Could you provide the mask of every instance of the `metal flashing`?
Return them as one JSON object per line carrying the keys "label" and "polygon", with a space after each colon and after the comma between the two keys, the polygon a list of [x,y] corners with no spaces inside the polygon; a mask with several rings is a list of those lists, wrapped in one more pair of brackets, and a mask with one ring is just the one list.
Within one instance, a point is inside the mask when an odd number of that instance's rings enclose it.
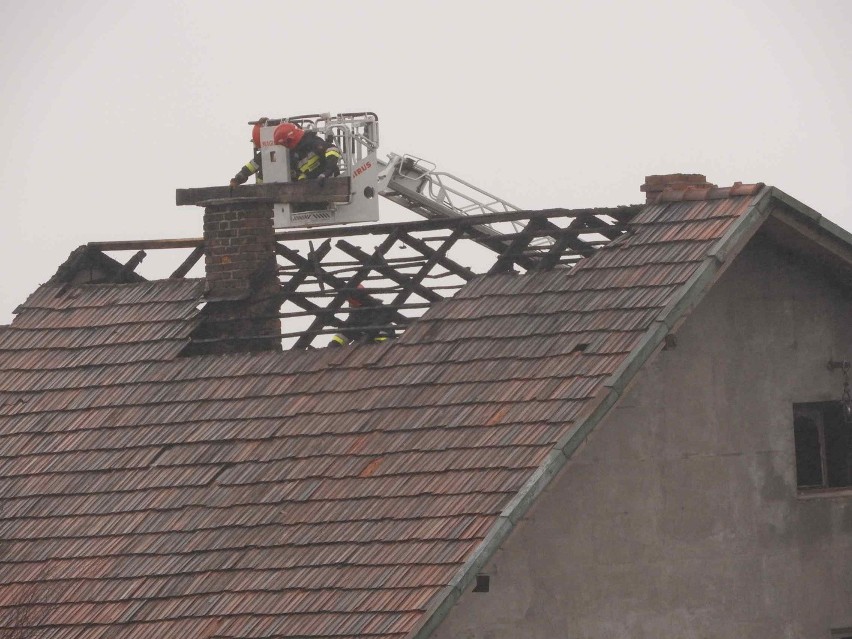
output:
{"label": "metal flashing", "polygon": [[506,519],[513,525],[517,523],[527,511],[535,499],[549,483],[551,478],[557,474],[568,460],[557,445],[547,456],[539,467],[525,483],[521,489],[502,511],[501,517]]}

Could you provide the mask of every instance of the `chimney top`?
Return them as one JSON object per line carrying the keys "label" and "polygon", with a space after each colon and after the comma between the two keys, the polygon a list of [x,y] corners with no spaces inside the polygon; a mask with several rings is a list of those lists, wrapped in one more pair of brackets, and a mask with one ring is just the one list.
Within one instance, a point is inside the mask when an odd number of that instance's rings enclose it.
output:
{"label": "chimney top", "polygon": [[640,191],[646,193],[646,203],[654,203],[658,201],[664,191],[685,191],[691,189],[699,188],[703,189],[716,188],[715,184],[708,183],[705,176],[700,174],[691,174],[677,173],[675,174],[654,175],[646,176],[644,184],[640,187]]}

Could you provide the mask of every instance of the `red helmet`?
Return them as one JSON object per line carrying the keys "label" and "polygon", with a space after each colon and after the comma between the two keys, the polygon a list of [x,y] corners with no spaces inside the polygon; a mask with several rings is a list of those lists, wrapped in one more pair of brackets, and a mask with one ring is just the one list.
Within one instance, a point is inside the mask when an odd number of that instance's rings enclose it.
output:
{"label": "red helmet", "polygon": [[261,144],[260,137],[260,130],[262,126],[264,126],[268,119],[268,118],[262,116],[254,125],[252,131],[252,141],[255,147],[256,148],[260,148]]}
{"label": "red helmet", "polygon": [[303,130],[294,124],[289,122],[285,122],[276,127],[274,134],[274,144],[278,145],[282,145],[289,149],[293,149],[301,140],[304,134]]}
{"label": "red helmet", "polygon": [[365,286],[360,282],[356,287],[356,292],[351,293],[347,298],[347,301],[351,307],[358,307],[362,306],[362,300],[358,296],[358,292],[365,291]]}

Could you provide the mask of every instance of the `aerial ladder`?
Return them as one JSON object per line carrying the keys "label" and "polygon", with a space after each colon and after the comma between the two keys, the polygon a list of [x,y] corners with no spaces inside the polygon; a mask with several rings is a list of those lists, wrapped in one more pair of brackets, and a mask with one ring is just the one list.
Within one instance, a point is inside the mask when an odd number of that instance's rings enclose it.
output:
{"label": "aerial ladder", "polygon": [[[292,178],[287,150],[274,144],[273,132],[281,122],[292,122],[307,131],[314,131],[328,142],[334,143],[341,151],[340,174],[350,178],[350,197],[347,203],[330,204],[312,211],[297,210],[290,204],[275,204],[275,227],[282,228],[375,221],[379,220],[378,195],[428,219],[450,219],[474,215],[515,212],[522,209],[451,174],[439,171],[434,164],[411,155],[388,154],[387,159],[378,159],[379,134],[378,117],[372,112],[328,114],[301,115],[263,121],[260,134],[265,182],[287,182]],[[486,223],[473,226],[475,239],[494,248],[494,241],[506,234]],[[508,222],[516,233],[524,228],[521,222]],[[534,244],[548,243],[548,238],[537,238]]]}

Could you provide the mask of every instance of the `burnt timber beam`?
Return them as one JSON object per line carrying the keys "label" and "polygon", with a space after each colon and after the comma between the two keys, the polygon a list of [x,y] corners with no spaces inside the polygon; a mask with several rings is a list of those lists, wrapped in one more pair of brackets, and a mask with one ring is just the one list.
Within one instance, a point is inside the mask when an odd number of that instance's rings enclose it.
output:
{"label": "burnt timber beam", "polygon": [[541,257],[535,269],[541,271],[549,270],[559,263],[562,257],[563,252],[570,246],[571,242],[576,239],[566,233],[556,238],[553,244],[548,248],[546,253]]}
{"label": "burnt timber beam", "polygon": [[194,248],[203,246],[204,242],[203,238],[176,238],[174,239],[146,240],[120,240],[116,241],[88,242],[85,246],[91,249],[102,251],[148,250]]}
{"label": "burnt timber beam", "polygon": [[[339,291],[348,291],[351,285],[358,281],[355,277],[345,280],[334,275],[321,268],[316,268],[318,262],[301,256],[298,252],[276,242],[276,253],[290,262],[301,270],[309,271],[316,276],[317,280],[325,283]],[[341,306],[342,302],[335,303],[335,299],[325,308],[321,308],[310,302],[303,296],[288,295],[288,300],[308,310],[317,311],[317,316],[311,326],[295,344],[294,348],[305,348],[309,345],[316,333],[317,328],[330,324],[339,325],[340,321],[335,318],[333,314]],[[395,321],[402,323],[409,321],[407,317],[398,312],[393,312]],[[344,293],[340,298],[345,299]]]}
{"label": "burnt timber beam", "polygon": [[[579,220],[584,220],[587,216],[577,216],[569,224],[567,228],[563,228],[546,219],[536,226],[535,230],[539,235],[538,231],[542,230],[549,231],[548,235],[556,242],[558,238],[568,236],[568,240],[562,246],[563,251],[567,248],[572,248],[580,257],[586,257],[594,253],[595,249],[591,244],[579,238],[579,235],[584,233],[587,226],[577,224]],[[612,232],[613,227],[607,225],[602,221],[598,221],[602,228],[601,233]],[[616,236],[622,233],[619,229],[615,231]]]}
{"label": "burnt timber beam", "polygon": [[235,186],[223,186],[180,189],[176,189],[176,202],[177,206],[188,205],[203,206],[246,202],[289,203],[297,202],[304,203],[347,203],[350,198],[350,178],[346,177],[328,178],[322,186],[315,180],[310,180],[282,183],[270,183]]}
{"label": "burnt timber beam", "polygon": [[589,233],[597,233],[606,237],[611,240],[619,236],[623,231],[617,226],[607,226],[605,221],[601,220],[597,215],[586,214],[576,216],[567,228],[575,229],[579,229],[584,231],[590,229]]}
{"label": "burnt timber beam", "polygon": [[122,270],[122,276],[126,276],[136,271],[135,270],[142,261],[143,261],[147,254],[144,250],[139,250],[123,265]]}
{"label": "burnt timber beam", "polygon": [[[360,300],[362,305],[375,306],[384,306],[383,302],[373,297],[364,291],[357,289],[368,277],[371,270],[373,270],[370,264],[359,258],[355,258],[360,265],[358,268],[348,280],[349,291],[340,291],[331,304],[339,303],[341,306],[350,296]],[[375,249],[371,257],[372,261],[377,259],[385,263],[384,256],[397,241],[399,233],[398,231],[392,231],[385,238]]]}
{"label": "burnt timber beam", "polygon": [[[276,241],[302,240],[365,235],[382,235],[398,228],[407,233],[431,231],[438,229],[465,227],[472,225],[524,220],[540,217],[572,217],[589,213],[597,215],[609,215],[620,220],[628,220],[642,209],[642,204],[606,209],[553,209],[490,214],[451,219],[434,219],[378,224],[279,231],[275,233]],[[203,238],[176,238],[156,240],[129,240],[90,242],[86,244],[87,247],[103,251],[193,248],[203,244]],[[603,223],[576,230],[577,233],[621,234],[626,228],[625,224],[609,225]]]}
{"label": "burnt timber beam", "polygon": [[[316,262],[302,256],[298,252],[277,242],[275,249],[278,255],[288,260],[295,266],[300,269],[310,270],[312,274],[316,277],[318,282],[322,282],[328,285],[337,291],[341,291],[344,293],[342,298],[345,302],[346,293],[352,290],[353,285],[359,283],[370,269],[363,266],[353,277],[346,279],[340,278],[322,268],[316,268]],[[397,313],[397,318],[401,320],[408,319],[404,315]],[[379,302],[368,296],[367,298],[375,302]]]}
{"label": "burnt timber beam", "polygon": [[352,257],[361,261],[367,267],[380,273],[385,277],[395,282],[405,289],[431,302],[439,301],[445,298],[411,278],[399,272],[387,263],[380,254],[369,255],[357,247],[341,239],[337,242],[337,246]]}
{"label": "burnt timber beam", "polygon": [[[411,280],[420,286],[433,267],[440,263],[447,270],[459,276],[455,269],[464,269],[445,256],[448,251],[462,235],[463,230],[456,228],[437,250],[433,250],[429,246],[422,242],[420,248],[428,258]],[[412,293],[412,289],[404,289],[392,300],[391,304],[395,305],[404,303]],[[415,248],[418,240],[409,235],[400,233],[401,238]],[[472,272],[464,268],[472,276]],[[452,269],[447,267],[452,264]],[[462,278],[469,281],[467,277]]]}
{"label": "burnt timber beam", "polygon": [[[303,336],[298,339],[294,346],[296,348],[307,348],[317,333],[328,323],[327,318],[331,317],[336,320],[333,314],[339,311],[348,298],[353,297],[360,299],[362,303],[373,307],[382,306],[381,302],[357,288],[368,275],[370,269],[360,261],[361,266],[345,283],[344,287],[335,287],[337,293],[327,306],[324,315],[318,314]],[[397,232],[391,232],[375,250],[378,255],[384,255],[396,241]],[[395,311],[396,319],[401,322],[405,316]],[[330,239],[325,242],[330,245]]]}
{"label": "burnt timber beam", "polygon": [[300,336],[294,348],[306,348],[310,346],[314,338],[324,329],[330,325],[338,327],[343,323],[334,316],[334,309],[323,308],[309,300],[306,295],[297,293],[299,286],[311,275],[315,276],[319,285],[323,287],[323,282],[320,276],[321,270],[319,263],[328,253],[331,249],[331,241],[327,238],[318,249],[312,250],[306,262],[302,263],[295,274],[291,276],[287,284],[282,285],[282,300],[288,301],[308,311],[314,318],[309,329],[300,332]]}
{"label": "burnt timber beam", "polygon": [[458,264],[448,257],[447,253],[452,246],[462,237],[462,229],[455,229],[451,234],[438,249],[433,249],[425,242],[405,232],[400,232],[400,240],[426,257],[429,264],[435,263],[440,265],[449,271],[467,281],[471,280],[475,277],[475,273],[470,269]]}
{"label": "burnt timber beam", "polygon": [[518,259],[524,248],[528,246],[534,238],[534,233],[540,230],[546,225],[551,223],[544,218],[532,218],[525,226],[523,230],[515,234],[511,242],[506,246],[488,272],[488,274],[503,273],[511,271],[515,263],[521,264]]}
{"label": "burnt timber beam", "polygon": [[[337,292],[326,308],[326,315],[317,315],[303,336],[296,341],[294,348],[307,348],[313,339],[318,330],[322,330],[323,326],[328,323],[326,318],[341,309],[348,298],[354,296],[361,298],[362,303],[372,306],[383,306],[380,301],[357,289],[358,285],[365,280],[371,269],[359,260],[360,268],[347,280],[340,280],[344,285],[334,287]],[[392,231],[376,249],[376,254],[384,255],[396,241],[397,231]],[[395,310],[396,321],[402,323],[407,317]]]}
{"label": "burnt timber beam", "polygon": [[278,255],[288,260],[301,271],[308,272],[316,276],[318,282],[322,282],[336,289],[342,288],[346,288],[346,282],[322,268],[316,269],[317,262],[301,256],[298,252],[280,243],[276,243],[275,250]]}
{"label": "burnt timber beam", "polygon": [[282,283],[282,296],[285,300],[290,295],[295,293],[300,285],[312,274],[317,278],[317,282],[322,289],[324,284],[319,274],[321,267],[318,265],[331,249],[331,241],[327,239],[322,243],[318,249],[312,251],[308,256],[307,261],[298,266],[296,272],[289,276],[286,284]]}
{"label": "burnt timber beam", "polygon": [[195,247],[188,257],[184,260],[178,268],[170,275],[170,279],[180,279],[184,277],[200,259],[204,254],[204,245],[200,245]]}
{"label": "burnt timber beam", "polygon": [[338,328],[343,325],[343,322],[335,317],[333,312],[310,301],[304,296],[291,294],[287,296],[288,301],[304,309],[315,316],[315,320],[309,328],[294,334],[301,336],[293,348],[307,348],[310,344],[315,336],[327,328]]}

